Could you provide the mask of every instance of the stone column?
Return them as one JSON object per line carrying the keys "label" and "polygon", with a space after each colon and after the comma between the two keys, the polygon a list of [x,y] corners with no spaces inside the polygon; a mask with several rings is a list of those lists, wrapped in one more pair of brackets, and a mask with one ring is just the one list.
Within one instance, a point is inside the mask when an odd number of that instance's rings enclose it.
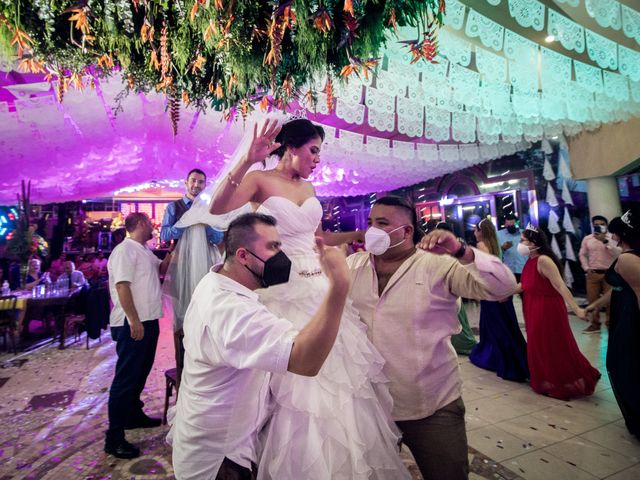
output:
{"label": "stone column", "polygon": [[609,220],[622,214],[618,187],[616,177],[612,176],[588,178],[587,183],[588,203],[590,216],[601,215],[605,217]]}

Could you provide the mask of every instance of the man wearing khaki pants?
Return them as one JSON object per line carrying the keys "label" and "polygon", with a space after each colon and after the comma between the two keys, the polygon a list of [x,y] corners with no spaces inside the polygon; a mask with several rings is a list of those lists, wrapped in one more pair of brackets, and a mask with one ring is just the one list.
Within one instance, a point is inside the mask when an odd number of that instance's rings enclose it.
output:
{"label": "man wearing khaki pants", "polygon": [[[579,256],[582,267],[586,275],[587,300],[590,305],[611,288],[605,281],[605,275],[606,271],[621,252],[620,248],[616,246],[607,230],[608,222],[605,217],[597,215],[592,218],[593,233],[584,237],[580,249]],[[599,333],[601,328],[600,315],[597,311],[591,318],[591,324],[582,332],[586,334]],[[609,307],[607,307],[607,325],[609,324]]]}

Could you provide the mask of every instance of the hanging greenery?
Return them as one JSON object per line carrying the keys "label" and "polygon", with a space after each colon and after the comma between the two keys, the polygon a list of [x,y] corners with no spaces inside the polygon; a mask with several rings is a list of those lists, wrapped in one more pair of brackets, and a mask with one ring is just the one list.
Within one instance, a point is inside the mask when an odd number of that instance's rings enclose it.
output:
{"label": "hanging greenery", "polygon": [[261,108],[284,107],[293,99],[309,93],[301,90],[313,79],[325,75],[333,76],[368,75],[377,64],[376,57],[388,33],[400,26],[415,26],[421,36],[410,49],[429,61],[433,60],[435,31],[442,24],[445,0],[74,0],[0,0],[0,48],[11,49],[10,55],[17,55],[21,70],[47,74],[48,80],[57,81],[56,89],[60,102],[70,85],[79,89],[92,85],[91,79],[121,72],[131,90],[147,92],[153,89],[164,92],[172,99],[194,104],[199,108],[236,109],[244,115],[248,112],[250,103],[259,103]]}

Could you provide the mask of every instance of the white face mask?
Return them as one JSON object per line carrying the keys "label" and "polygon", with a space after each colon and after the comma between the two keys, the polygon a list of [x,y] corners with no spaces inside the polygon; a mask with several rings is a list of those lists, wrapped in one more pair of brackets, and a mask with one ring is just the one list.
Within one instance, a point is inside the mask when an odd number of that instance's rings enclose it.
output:
{"label": "white face mask", "polygon": [[365,233],[365,245],[367,250],[374,255],[382,255],[389,249],[401,244],[407,239],[404,239],[394,245],[390,245],[391,241],[389,234],[407,226],[403,225],[388,232],[385,231],[376,227],[370,227]]}
{"label": "white face mask", "polygon": [[517,246],[517,251],[520,255],[525,256],[530,256],[531,251],[536,250],[540,247],[536,247],[531,249],[526,245],[520,242]]}

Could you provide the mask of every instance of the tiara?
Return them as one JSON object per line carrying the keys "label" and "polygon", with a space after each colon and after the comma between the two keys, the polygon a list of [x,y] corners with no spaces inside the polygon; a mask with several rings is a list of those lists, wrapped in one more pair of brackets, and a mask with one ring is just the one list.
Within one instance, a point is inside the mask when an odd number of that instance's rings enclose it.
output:
{"label": "tiara", "polygon": [[307,119],[307,111],[304,109],[299,109],[292,112],[287,115],[282,123],[283,125],[291,122],[296,120]]}
{"label": "tiara", "polygon": [[537,233],[538,233],[538,228],[530,223],[528,223],[525,230],[529,230],[534,232]]}
{"label": "tiara", "polygon": [[632,218],[631,210],[628,210],[621,218],[622,222],[624,222],[628,227],[633,229],[634,228],[632,224],[631,223],[631,216]]}

